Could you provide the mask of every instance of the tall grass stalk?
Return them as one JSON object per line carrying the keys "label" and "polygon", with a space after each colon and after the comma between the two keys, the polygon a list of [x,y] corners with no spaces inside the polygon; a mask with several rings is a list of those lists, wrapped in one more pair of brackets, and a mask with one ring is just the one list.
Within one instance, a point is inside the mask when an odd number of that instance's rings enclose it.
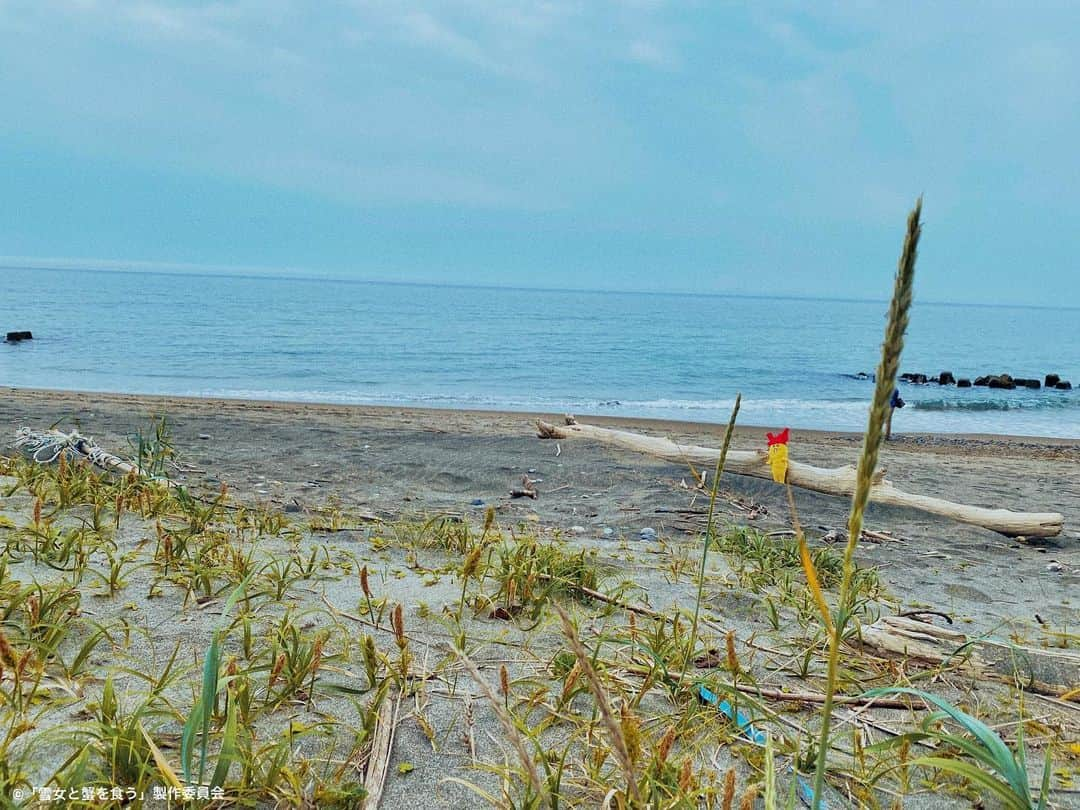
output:
{"label": "tall grass stalk", "polygon": [[839,649],[850,614],[851,589],[854,571],[854,555],[862,529],[864,512],[873,483],[892,395],[895,385],[912,303],[914,272],[920,235],[922,198],[920,197],[908,217],[907,230],[895,280],[876,383],[861,455],[858,463],[855,488],[848,523],[848,540],[845,548],[839,598],[832,630],[829,636],[829,651],[825,697],[814,781],[813,810],[818,810],[821,806],[829,743],[830,728],[839,662]]}
{"label": "tall grass stalk", "polygon": [[624,775],[627,785],[628,804],[632,807],[642,807],[642,803],[638,785],[638,778],[623,729],[609,701],[604,687],[577,632],[565,611],[556,604],[554,608],[560,620],[564,635],[567,639],[585,677],[587,686],[592,694],[602,720],[610,735],[613,753]]}
{"label": "tall grass stalk", "polygon": [[557,806],[557,798],[549,794],[540,778],[534,758],[529,752],[522,734],[504,705],[484,678],[475,664],[463,650],[449,645],[449,650],[461,663],[489,702],[509,741],[517,754],[525,775],[537,801],[542,805]]}
{"label": "tall grass stalk", "polygon": [[720,453],[717,462],[710,496],[705,534],[702,551],[694,613],[689,641],[687,646],[682,668],[682,675],[685,675],[695,647],[702,599],[708,551],[713,539],[715,506],[719,490],[720,482],[738,413],[741,405],[741,392],[736,398],[728,424],[726,428]]}

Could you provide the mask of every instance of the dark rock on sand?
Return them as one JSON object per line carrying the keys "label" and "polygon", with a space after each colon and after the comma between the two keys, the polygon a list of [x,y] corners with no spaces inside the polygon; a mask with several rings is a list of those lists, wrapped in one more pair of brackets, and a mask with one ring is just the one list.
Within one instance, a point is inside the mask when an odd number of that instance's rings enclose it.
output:
{"label": "dark rock on sand", "polygon": [[937,379],[937,380],[940,385],[948,385],[956,383],[956,379],[951,371],[941,371]]}

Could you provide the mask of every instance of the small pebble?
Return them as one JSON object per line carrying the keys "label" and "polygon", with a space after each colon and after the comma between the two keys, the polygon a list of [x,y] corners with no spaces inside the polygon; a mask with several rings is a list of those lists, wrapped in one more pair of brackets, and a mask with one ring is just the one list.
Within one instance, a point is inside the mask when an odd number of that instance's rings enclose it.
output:
{"label": "small pebble", "polygon": [[1047,571],[1056,573],[1065,571],[1066,567],[1059,562],[1055,561],[1051,561],[1046,567]]}
{"label": "small pebble", "polygon": [[284,510],[285,513],[298,513],[302,510],[299,505],[295,503],[290,503],[285,505]]}
{"label": "small pebble", "polygon": [[585,527],[579,525],[575,525],[570,528],[570,532],[576,534],[583,534],[587,531]]}
{"label": "small pebble", "polygon": [[197,439],[204,440],[209,440],[212,438],[210,434],[199,434]]}
{"label": "small pebble", "polygon": [[655,529],[646,527],[642,529],[639,534],[640,540],[645,541],[655,541],[657,538],[657,533]]}
{"label": "small pebble", "polygon": [[603,536],[608,537],[612,536],[614,533],[613,529],[609,527],[604,527],[602,531]]}

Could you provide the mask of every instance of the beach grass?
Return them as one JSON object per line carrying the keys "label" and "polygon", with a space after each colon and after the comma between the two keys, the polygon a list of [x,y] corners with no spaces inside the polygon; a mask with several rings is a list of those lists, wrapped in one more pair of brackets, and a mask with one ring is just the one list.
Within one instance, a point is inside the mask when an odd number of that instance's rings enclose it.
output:
{"label": "beach grass", "polygon": [[[419,796],[436,806],[482,802],[494,807],[793,807],[813,791],[829,806],[891,807],[905,799],[965,802],[989,786],[1021,803],[1025,781],[1046,782],[1043,796],[1068,796],[1072,740],[1063,721],[1025,710],[1023,684],[975,683],[955,664],[923,668],[863,651],[850,629],[879,613],[895,611],[879,571],[858,565],[854,542],[841,551],[717,516],[730,503],[718,468],[709,488],[690,494],[709,499],[708,515],[691,537],[596,542],[534,523],[508,523],[488,507],[474,517],[445,514],[372,523],[339,501],[309,515],[238,499],[225,485],[190,490],[142,475],[114,476],[66,459],[47,466],[19,457],[0,457],[0,764],[3,792],[69,785],[223,793],[222,806],[363,807],[367,794],[382,789],[385,806],[400,807]],[[164,471],[185,449],[151,427],[142,446],[146,470]],[[831,633],[804,578],[806,549],[835,620]],[[79,798],[66,806],[125,806],[126,800]],[[397,743],[380,749],[387,722],[397,729]],[[684,552],[691,564],[676,574],[670,560]],[[1027,770],[1029,749],[1050,767]],[[834,641],[843,645],[842,666],[832,666]],[[816,788],[810,772],[824,761]]]}

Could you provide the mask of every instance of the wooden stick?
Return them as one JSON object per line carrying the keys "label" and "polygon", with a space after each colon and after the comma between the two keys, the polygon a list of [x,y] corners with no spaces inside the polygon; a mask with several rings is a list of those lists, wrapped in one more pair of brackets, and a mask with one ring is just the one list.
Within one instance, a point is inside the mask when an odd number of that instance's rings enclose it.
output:
{"label": "wooden stick", "polygon": [[364,810],[377,810],[385,784],[391,757],[401,697],[400,693],[394,696],[386,695],[378,710],[370,755],[365,773],[364,784],[366,795],[363,805]]}
{"label": "wooden stick", "polygon": [[986,638],[969,638],[959,631],[906,616],[883,616],[877,621],[861,628],[860,638],[862,642],[880,652],[937,665],[951,662],[977,675],[1009,683],[1021,682],[1029,692],[1060,697],[1080,682],[1080,654],[1068,650],[1027,647]]}
{"label": "wooden stick", "polygon": [[[787,692],[783,690],[757,687],[750,684],[735,683],[728,685],[740,692],[768,700],[813,703],[824,703],[825,697],[824,693],[810,692]],[[870,707],[921,710],[926,707],[903,699],[839,695],[835,695],[834,702],[839,705],[864,706]],[[606,665],[639,675],[648,675],[651,671],[645,667],[613,661],[605,661]],[[670,670],[666,676],[678,681],[696,681],[701,679],[688,674],[684,676]]]}
{"label": "wooden stick", "polygon": [[[875,503],[912,508],[968,524],[980,526],[1010,537],[1020,536],[1036,538],[1057,536],[1062,529],[1064,517],[1057,513],[1029,513],[959,504],[938,498],[908,493],[897,488],[878,474],[869,499]],[[703,465],[716,462],[720,450],[696,445],[681,445],[668,439],[584,424],[557,426],[538,420],[537,425],[539,438],[554,439],[584,438],[677,462]],[[824,468],[789,460],[788,481],[791,485],[831,495],[850,495],[854,490],[856,474],[855,466]],[[765,451],[729,450],[724,471],[748,476],[773,480]]]}

